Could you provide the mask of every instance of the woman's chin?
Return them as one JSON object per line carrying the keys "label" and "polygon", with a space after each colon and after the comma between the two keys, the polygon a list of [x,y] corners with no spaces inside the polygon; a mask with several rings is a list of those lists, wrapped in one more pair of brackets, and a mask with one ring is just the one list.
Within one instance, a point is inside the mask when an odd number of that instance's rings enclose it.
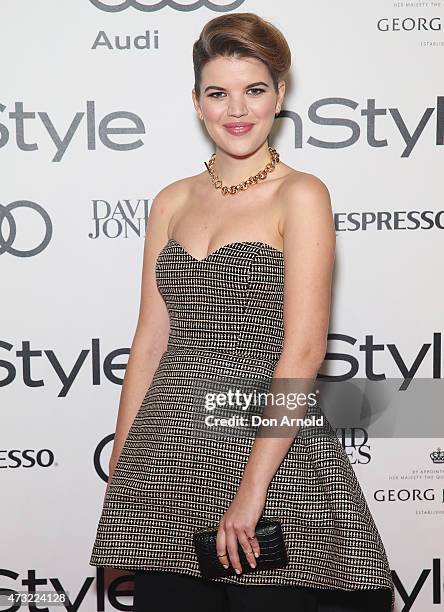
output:
{"label": "woman's chin", "polygon": [[242,139],[235,137],[231,137],[227,140],[225,137],[223,140],[215,141],[215,143],[219,149],[230,155],[241,158],[246,157],[256,152],[266,141],[266,134],[263,139],[259,141],[256,139]]}

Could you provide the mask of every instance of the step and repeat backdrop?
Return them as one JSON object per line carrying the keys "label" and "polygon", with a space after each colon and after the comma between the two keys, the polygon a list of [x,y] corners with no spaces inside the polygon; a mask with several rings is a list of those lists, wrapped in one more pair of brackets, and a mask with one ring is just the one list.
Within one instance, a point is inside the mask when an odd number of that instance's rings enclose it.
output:
{"label": "step and repeat backdrop", "polygon": [[[346,383],[353,399],[346,409],[367,414],[357,427],[337,427],[338,434],[358,477],[386,547],[396,587],[397,611],[432,612],[443,609],[444,417],[435,411],[432,394],[418,394],[408,409],[408,428],[401,422],[409,386],[420,380],[432,386],[442,380],[444,291],[440,275],[443,258],[444,46],[444,2],[239,0],[38,0],[33,2],[2,0],[0,7],[0,221],[1,334],[0,339],[0,472],[2,499],[0,506],[0,588],[13,592],[66,590],[70,600],[65,609],[89,612],[132,609],[133,573],[93,567],[88,563],[104,493],[121,387],[138,313],[144,233],[152,199],[161,188],[176,179],[201,172],[214,149],[192,107],[192,46],[206,21],[225,12],[255,12],[282,29],[292,49],[293,66],[281,115],[276,120],[270,140],[290,166],[319,176],[330,188],[337,232],[337,250],[328,352],[320,374]],[[385,412],[369,401],[363,386],[386,380],[402,380],[385,403]],[[19,609],[6,602],[1,610]]]}

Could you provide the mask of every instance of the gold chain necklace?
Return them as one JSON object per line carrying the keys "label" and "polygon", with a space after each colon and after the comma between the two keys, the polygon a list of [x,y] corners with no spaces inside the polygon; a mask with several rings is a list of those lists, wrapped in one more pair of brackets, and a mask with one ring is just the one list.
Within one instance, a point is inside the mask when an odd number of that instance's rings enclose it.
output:
{"label": "gold chain necklace", "polygon": [[267,177],[268,173],[274,170],[275,166],[279,161],[279,153],[273,148],[269,146],[268,148],[271,156],[271,161],[267,164],[263,170],[236,185],[233,185],[229,187],[223,185],[219,176],[214,173],[214,166],[216,154],[213,153],[208,163],[204,162],[209,173],[213,184],[216,189],[221,189],[222,194],[225,195],[229,194],[233,195],[243,190],[247,189],[250,185],[255,184]]}

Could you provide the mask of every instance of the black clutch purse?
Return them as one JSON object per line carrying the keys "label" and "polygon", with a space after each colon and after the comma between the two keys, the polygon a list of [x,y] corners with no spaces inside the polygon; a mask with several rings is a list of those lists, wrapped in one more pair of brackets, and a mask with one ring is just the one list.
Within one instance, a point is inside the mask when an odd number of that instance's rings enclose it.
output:
{"label": "black clutch purse", "polygon": [[[274,517],[258,519],[255,532],[260,548],[259,558],[255,558],[256,568],[251,567],[242,547],[238,544],[238,551],[243,573],[253,573],[263,570],[273,569],[285,567],[288,563],[287,553],[280,520]],[[225,569],[217,556],[216,545],[217,527],[200,529],[193,533],[193,542],[202,577],[207,578],[213,578],[237,575],[231,564]]]}

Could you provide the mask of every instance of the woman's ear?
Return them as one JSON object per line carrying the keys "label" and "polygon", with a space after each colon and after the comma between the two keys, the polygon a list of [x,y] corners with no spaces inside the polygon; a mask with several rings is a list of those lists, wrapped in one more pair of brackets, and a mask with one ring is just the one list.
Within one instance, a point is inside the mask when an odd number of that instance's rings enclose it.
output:
{"label": "woman's ear", "polygon": [[203,117],[198,100],[197,99],[196,93],[194,88],[193,86],[192,93],[192,98],[195,109],[201,121],[202,119],[203,121]]}

